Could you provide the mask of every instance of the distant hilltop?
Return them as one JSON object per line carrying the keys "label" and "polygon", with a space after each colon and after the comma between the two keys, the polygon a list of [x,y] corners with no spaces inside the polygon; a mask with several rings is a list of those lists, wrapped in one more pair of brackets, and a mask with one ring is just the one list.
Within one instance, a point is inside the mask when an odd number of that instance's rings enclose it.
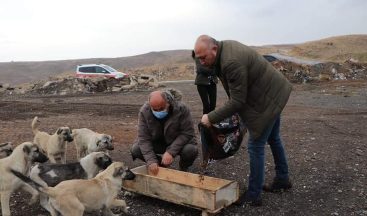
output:
{"label": "distant hilltop", "polygon": [[[92,63],[109,65],[120,71],[135,74],[157,74],[166,73],[166,77],[179,78],[190,78],[190,73],[193,77],[194,64],[191,58],[191,50],[172,50],[168,51],[152,52],[135,56],[115,58],[101,58],[72,60],[25,62],[0,62],[0,83],[18,84],[40,80],[44,80],[50,77],[57,76],[70,75],[74,74],[77,64],[85,64]],[[347,35],[343,36],[331,37],[325,39],[298,44],[274,45],[270,45],[258,47],[252,47],[262,54],[272,54],[276,53],[280,55],[285,56],[313,61],[322,61],[343,62],[350,59],[360,62],[367,62],[367,35]]]}

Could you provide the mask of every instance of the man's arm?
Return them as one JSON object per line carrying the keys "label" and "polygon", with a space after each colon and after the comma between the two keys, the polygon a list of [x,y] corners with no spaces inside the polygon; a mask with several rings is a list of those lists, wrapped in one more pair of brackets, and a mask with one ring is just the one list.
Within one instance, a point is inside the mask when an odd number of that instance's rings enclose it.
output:
{"label": "man's arm", "polygon": [[226,77],[227,83],[223,86],[228,86],[229,94],[229,100],[221,107],[209,113],[208,116],[210,123],[216,123],[234,114],[240,110],[246,104],[248,83],[248,72],[246,68],[240,64],[234,61],[232,61],[224,65],[222,74]]}
{"label": "man's arm", "polygon": [[195,132],[192,117],[190,111],[187,107],[185,107],[181,110],[182,114],[179,120],[180,128],[179,126],[180,133],[167,149],[166,151],[172,155],[174,157],[181,151],[185,144],[186,144],[195,136]]}
{"label": "man's arm", "polygon": [[144,158],[148,166],[149,165],[153,163],[159,163],[153,150],[152,139],[151,135],[147,126],[147,123],[145,118],[141,111],[139,112],[138,121],[138,144]]}

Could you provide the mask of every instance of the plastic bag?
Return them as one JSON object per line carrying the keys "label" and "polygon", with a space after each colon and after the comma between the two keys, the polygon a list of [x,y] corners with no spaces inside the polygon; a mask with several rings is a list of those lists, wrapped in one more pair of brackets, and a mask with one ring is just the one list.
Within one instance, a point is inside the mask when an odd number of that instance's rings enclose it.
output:
{"label": "plastic bag", "polygon": [[237,114],[225,119],[209,128],[201,124],[199,124],[200,137],[202,145],[203,164],[201,165],[206,166],[209,160],[217,160],[226,158],[234,155],[239,149],[241,145],[243,138],[247,131],[245,127],[238,114]]}

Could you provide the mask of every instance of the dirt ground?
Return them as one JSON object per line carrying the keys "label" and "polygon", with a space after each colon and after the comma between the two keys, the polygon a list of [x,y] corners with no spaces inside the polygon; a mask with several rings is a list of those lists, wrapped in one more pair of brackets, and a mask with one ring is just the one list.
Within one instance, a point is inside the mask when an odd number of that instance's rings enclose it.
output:
{"label": "dirt ground", "polygon": [[[367,81],[345,81],[314,84],[296,85],[282,116],[282,135],[288,155],[291,176],[294,186],[290,191],[281,194],[263,193],[263,207],[238,206],[232,205],[221,211],[218,215],[367,215],[367,175],[366,154],[367,132],[364,126],[367,121]],[[95,94],[80,96],[55,96],[31,97],[9,96],[0,98],[0,142],[10,141],[16,144],[34,139],[30,125],[34,116],[38,116],[41,121],[40,129],[53,134],[57,127],[67,125],[73,128],[85,127],[114,136],[115,150],[111,153],[114,160],[125,162],[132,168],[143,164],[138,161],[132,161],[128,151],[136,135],[138,109],[147,100],[148,91],[105,94]],[[201,211],[140,195],[127,195],[120,193],[130,206],[129,215],[200,215]],[[245,190],[248,181],[249,163],[246,147],[247,142],[244,142],[240,150],[234,157],[209,165],[208,175],[240,182],[241,193]],[[29,195],[24,192],[16,192],[11,199],[12,216],[37,215],[49,215],[38,205],[28,206]],[[184,100],[191,108],[193,117],[198,124],[201,114],[201,103],[195,87],[192,82],[166,84],[167,87],[175,87],[184,93]],[[274,168],[270,150],[267,146],[266,153],[266,182],[270,182],[274,175]],[[75,148],[72,143],[68,148],[68,162],[76,161]],[[219,92],[218,107],[227,99],[221,86]],[[199,157],[190,171],[196,173],[198,172]],[[114,209],[115,213],[121,213],[119,209]],[[98,215],[96,212],[86,215]],[[178,167],[176,162],[173,167]]]}

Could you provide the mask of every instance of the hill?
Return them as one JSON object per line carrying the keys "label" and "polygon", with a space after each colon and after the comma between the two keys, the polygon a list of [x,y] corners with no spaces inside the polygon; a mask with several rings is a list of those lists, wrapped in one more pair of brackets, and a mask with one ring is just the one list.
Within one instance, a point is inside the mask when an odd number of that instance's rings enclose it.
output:
{"label": "hill", "polygon": [[343,36],[332,37],[320,40],[308,42],[301,44],[294,45],[289,51],[288,55],[299,57],[328,61],[343,62],[351,58],[352,58],[361,62],[367,62],[367,35],[347,35]]}
{"label": "hill", "polygon": [[109,65],[119,70],[134,74],[136,71],[140,71],[141,73],[148,72],[155,69],[164,71],[165,68],[175,68],[180,66],[183,64],[193,64],[191,57],[191,52],[188,50],[171,50],[173,51],[152,52],[145,54],[130,57],[110,58],[81,59],[75,60],[46,61],[34,62],[0,62],[0,82],[4,83],[17,84],[44,79],[62,74],[74,74],[77,64],[87,64],[92,63]]}
{"label": "hill", "polygon": [[[163,79],[190,79],[194,78],[194,64],[191,58],[190,50],[172,50],[170,51],[152,52],[136,56],[113,58],[100,58],[71,60],[28,62],[0,62],[0,83],[9,83],[13,85],[40,80],[44,80],[56,76],[73,75],[77,64],[86,64],[90,63],[107,64],[121,71],[131,74],[152,74],[157,75],[159,79],[163,77]],[[257,47],[252,47],[262,54],[276,53],[301,58],[339,62],[343,62],[351,58],[363,62],[367,62],[367,35],[348,35],[334,37],[298,44],[272,45]]]}

